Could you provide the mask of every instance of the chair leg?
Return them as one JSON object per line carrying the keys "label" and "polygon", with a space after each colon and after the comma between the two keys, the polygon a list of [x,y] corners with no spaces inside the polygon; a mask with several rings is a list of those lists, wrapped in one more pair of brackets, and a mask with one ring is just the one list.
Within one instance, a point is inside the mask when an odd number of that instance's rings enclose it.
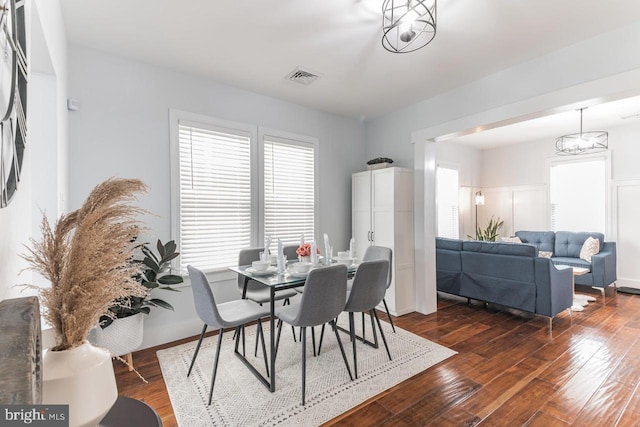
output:
{"label": "chair leg", "polygon": [[382,329],[381,324],[377,315],[375,311],[375,309],[371,310],[371,311],[377,323],[381,336],[387,352],[389,359],[392,360],[392,359],[383,330]]}
{"label": "chair leg", "polygon": [[325,324],[323,324],[321,330],[321,331],[318,348],[317,354],[319,357],[321,350],[321,348],[323,340],[324,332],[325,328]]}
{"label": "chair leg", "polygon": [[[353,376],[350,369],[344,349],[340,338],[339,333],[334,323],[333,319],[330,323],[333,329],[337,339],[346,368],[347,368],[350,379],[353,381]],[[324,329],[324,323],[323,325],[323,331]]]}
{"label": "chair leg", "polygon": [[355,331],[354,318],[354,314],[353,312],[349,312],[349,320],[350,336],[352,344],[353,355],[354,363],[354,372],[355,378],[358,378],[357,362],[356,345]]}
{"label": "chair leg", "polygon": [[217,370],[218,363],[221,350],[222,339],[223,335],[223,329],[222,327],[219,331],[218,345],[217,348],[214,363],[212,375],[211,385],[210,389],[208,405],[210,405],[212,401],[212,397]]}
{"label": "chair leg", "polygon": [[311,327],[312,342],[313,350],[313,356],[316,357],[316,348],[315,331],[315,327]]}
{"label": "chair leg", "polygon": [[245,353],[246,347],[246,342],[245,329],[243,324],[241,327],[242,346],[242,355],[246,357]]}
{"label": "chair leg", "polygon": [[265,364],[266,372],[266,376],[269,377],[269,370],[267,358],[266,345],[265,347],[264,333],[262,327],[261,321],[259,318],[257,321],[257,327],[259,336],[260,334],[263,353],[263,356]]}
{"label": "chair leg", "polygon": [[187,377],[189,377],[193,367],[203,339],[207,329],[208,325],[204,324],[203,328],[201,333],[194,353],[188,372]]}
{"label": "chair leg", "polygon": [[301,327],[302,357],[302,405],[305,406],[306,376],[306,327]]}
{"label": "chair leg", "polygon": [[385,299],[383,299],[383,303],[390,323],[392,327],[393,332],[396,333],[395,327],[391,316]]}
{"label": "chair leg", "polygon": [[365,315],[363,311],[362,313],[361,319],[362,321],[362,337],[364,343],[365,341]]}

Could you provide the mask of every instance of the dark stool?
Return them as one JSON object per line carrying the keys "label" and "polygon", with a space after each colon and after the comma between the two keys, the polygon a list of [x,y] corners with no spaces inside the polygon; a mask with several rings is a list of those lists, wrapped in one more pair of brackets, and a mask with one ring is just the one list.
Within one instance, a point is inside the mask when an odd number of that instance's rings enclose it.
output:
{"label": "dark stool", "polygon": [[124,396],[118,396],[116,402],[99,424],[99,427],[162,427],[162,422],[156,411],[144,402]]}

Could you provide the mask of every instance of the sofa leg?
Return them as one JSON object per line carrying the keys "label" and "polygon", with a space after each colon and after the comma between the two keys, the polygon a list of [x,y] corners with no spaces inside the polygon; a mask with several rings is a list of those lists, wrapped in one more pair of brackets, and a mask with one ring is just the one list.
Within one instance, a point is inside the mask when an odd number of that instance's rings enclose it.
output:
{"label": "sofa leg", "polygon": [[592,288],[595,289],[600,290],[600,291],[602,295],[603,301],[603,305],[606,305],[606,299],[605,292],[605,288],[601,288],[593,286]]}
{"label": "sofa leg", "polygon": [[552,324],[553,318],[551,317],[548,318],[549,322],[549,337],[552,338],[553,338],[552,335]]}

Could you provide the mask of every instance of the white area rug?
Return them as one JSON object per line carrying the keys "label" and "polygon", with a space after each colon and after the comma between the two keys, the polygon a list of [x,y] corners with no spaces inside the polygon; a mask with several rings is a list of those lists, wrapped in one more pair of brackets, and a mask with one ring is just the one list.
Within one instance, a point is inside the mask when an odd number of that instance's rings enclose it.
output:
{"label": "white area rug", "polygon": [[[381,340],[379,349],[375,349],[358,342],[357,349],[359,378],[350,382],[335,336],[328,326],[326,330],[321,355],[314,358],[312,353],[310,328],[307,332],[306,406],[301,406],[301,350],[299,342],[294,342],[290,326],[284,326],[276,363],[276,392],[270,393],[233,353],[232,332],[225,332],[214,391],[212,405],[207,404],[217,336],[205,338],[191,375],[186,376],[197,341],[158,351],[157,354],[178,424],[184,427],[209,426],[313,426],[321,424],[356,406],[366,400],[457,353],[397,327],[394,335],[388,323],[381,321],[393,360],[389,360]],[[260,349],[257,358],[253,357],[256,327],[252,326],[246,329],[247,357],[264,375],[265,369]],[[353,373],[352,354],[348,334],[339,333]],[[371,326],[366,315],[368,338],[371,338]],[[269,335],[267,321],[265,329],[267,352]],[[347,316],[342,314],[340,325],[346,324]],[[316,329],[318,341],[320,328]]]}

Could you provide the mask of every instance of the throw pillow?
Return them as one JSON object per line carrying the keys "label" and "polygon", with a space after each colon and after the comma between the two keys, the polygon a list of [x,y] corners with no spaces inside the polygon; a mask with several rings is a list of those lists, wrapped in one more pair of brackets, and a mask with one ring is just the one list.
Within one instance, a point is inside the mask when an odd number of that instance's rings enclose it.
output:
{"label": "throw pillow", "polygon": [[502,237],[501,240],[502,242],[513,243],[522,243],[521,239],[519,237],[515,236],[513,237]]}
{"label": "throw pillow", "polygon": [[580,253],[580,258],[588,262],[591,262],[592,256],[599,253],[599,241],[592,237],[588,237],[583,244]]}
{"label": "throw pillow", "polygon": [[545,251],[539,251],[538,254],[539,257],[547,258],[551,258],[553,254],[553,252]]}

